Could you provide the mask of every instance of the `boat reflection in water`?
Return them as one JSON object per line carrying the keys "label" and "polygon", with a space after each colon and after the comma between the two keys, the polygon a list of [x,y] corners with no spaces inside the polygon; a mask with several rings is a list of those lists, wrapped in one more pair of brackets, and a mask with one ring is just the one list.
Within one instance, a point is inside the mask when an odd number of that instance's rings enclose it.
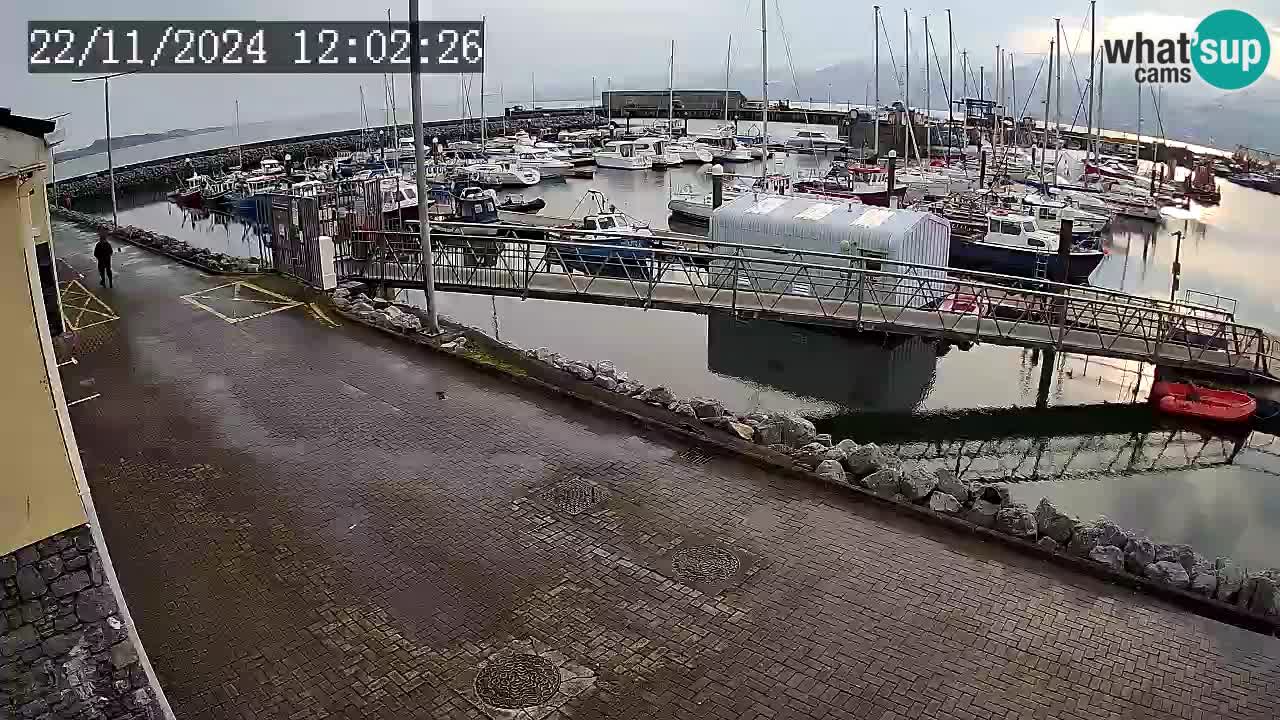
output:
{"label": "boat reflection in water", "polygon": [[728,313],[714,312],[708,315],[708,366],[711,371],[773,387],[798,396],[829,402],[847,410],[910,413],[922,403],[933,383],[937,356],[934,343],[918,338],[903,338],[858,334],[845,330],[756,319],[740,319]]}

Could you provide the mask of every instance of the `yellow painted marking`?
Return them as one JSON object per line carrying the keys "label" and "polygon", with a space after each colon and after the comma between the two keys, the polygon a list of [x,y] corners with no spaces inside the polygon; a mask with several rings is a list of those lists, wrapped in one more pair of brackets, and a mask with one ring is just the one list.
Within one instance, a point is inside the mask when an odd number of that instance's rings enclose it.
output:
{"label": "yellow painted marking", "polygon": [[[104,302],[77,280],[69,280],[59,283],[62,299],[64,325],[72,331],[76,331],[118,320],[119,316]],[[85,322],[85,314],[89,315],[89,322]]]}
{"label": "yellow painted marking", "polygon": [[[290,309],[305,304],[261,287],[246,281],[234,281],[181,296],[181,300],[207,311],[229,323],[234,324],[262,317],[266,315]],[[215,299],[271,305],[276,307],[260,312],[242,317],[230,317],[201,301],[200,298],[211,301]],[[243,287],[273,299],[251,298],[241,298],[238,293]],[[232,288],[232,297],[220,297],[210,294],[225,288]]]}
{"label": "yellow painted marking", "polygon": [[316,303],[312,302],[309,306],[318,319],[334,328],[339,327],[341,325],[328,316],[322,310]]}

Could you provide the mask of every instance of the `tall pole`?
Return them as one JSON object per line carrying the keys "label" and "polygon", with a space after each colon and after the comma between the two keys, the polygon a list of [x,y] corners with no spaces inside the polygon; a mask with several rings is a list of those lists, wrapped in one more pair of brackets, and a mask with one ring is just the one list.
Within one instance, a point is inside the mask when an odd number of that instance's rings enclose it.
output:
{"label": "tall pole", "polygon": [[953,109],[955,100],[954,93],[954,74],[953,51],[954,40],[952,26],[951,10],[947,8],[948,30],[948,56],[949,62],[948,69],[949,73],[948,86],[948,148],[947,150],[949,163],[952,145],[951,141],[954,136],[954,126]]}
{"label": "tall pole", "polygon": [[924,15],[924,40],[925,44],[924,53],[925,80],[926,96],[925,111],[926,115],[925,119],[926,135],[926,157],[931,157],[931,76],[929,62],[930,39],[928,25],[928,16]]}
{"label": "tall pole", "polygon": [[1049,72],[1046,80],[1047,86],[1046,85],[1043,141],[1040,162],[1040,172],[1041,182],[1044,183],[1044,167],[1048,146],[1050,102],[1052,93],[1054,62],[1054,51],[1056,38],[1051,41],[1049,52]]}
{"label": "tall pole", "polygon": [[671,51],[669,65],[669,132],[674,133],[674,62],[675,40],[673,39],[671,43]]}
{"label": "tall pole", "polygon": [[592,76],[592,83],[591,102],[594,104],[598,98],[597,97],[597,76]]}
{"label": "tall pole", "polygon": [[761,0],[761,22],[762,40],[761,44],[762,64],[762,88],[763,98],[762,121],[762,159],[767,163],[769,155],[768,120],[769,101],[768,97],[767,22],[767,8],[768,0]]}
{"label": "tall pole", "polygon": [[1141,152],[1142,111],[1142,84],[1137,84],[1137,116],[1136,120],[1137,124],[1135,139],[1135,172],[1139,172],[1139,168]]}
{"label": "tall pole", "polygon": [[732,35],[730,34],[728,38],[728,44],[726,54],[725,70],[724,111],[723,122],[729,123],[730,66],[732,46]]}
{"label": "tall pole", "polygon": [[1089,157],[1089,152],[1091,148],[1094,129],[1094,98],[1096,90],[1094,75],[1096,56],[1096,0],[1090,0],[1090,17],[1091,21],[1090,36],[1090,72],[1088,84],[1089,94],[1087,116],[1087,133],[1086,158]]}
{"label": "tall pole", "polygon": [[[487,116],[485,108],[485,72],[482,68],[481,76],[480,93],[480,133],[482,152],[484,152],[487,146]],[[482,15],[482,47],[487,35],[487,17]],[[594,76],[593,78],[593,97],[594,95]]]}
{"label": "tall pole", "polygon": [[235,110],[236,136],[238,148],[238,162],[241,169],[243,170],[243,147],[240,132],[240,119],[238,97],[235,101]]}
{"label": "tall pole", "polygon": [[1061,140],[1062,105],[1061,99],[1062,89],[1061,75],[1062,71],[1062,51],[1061,18],[1055,18],[1056,59],[1057,69],[1056,87],[1055,128],[1057,132],[1055,147],[1055,175],[1056,177],[1057,160],[1059,156],[1059,144]]}
{"label": "tall pole", "polygon": [[1103,77],[1105,64],[1100,56],[1097,68],[1097,111],[1096,134],[1094,146],[1094,157],[1095,163],[1100,157],[1100,150],[1102,133],[1103,117],[1103,110],[1104,90]]}
{"label": "tall pole", "polygon": [[[423,132],[421,80],[421,53],[410,52],[411,87],[411,104],[416,165],[414,174],[417,186],[417,196],[425,202],[427,195],[427,186],[423,169],[425,165],[425,150]],[[433,259],[429,213],[424,211],[419,218],[419,237],[421,246],[420,269],[423,278],[427,309],[427,332],[433,335],[440,334],[434,284]],[[419,20],[419,0],[409,0],[409,15],[410,47],[419,48],[421,43],[421,30]]]}
{"label": "tall pole", "polygon": [[536,82],[535,73],[531,72],[530,74],[531,90],[531,109],[536,107]]}
{"label": "tall pole", "polygon": [[607,119],[608,123],[612,123],[612,99],[611,80],[611,76],[607,76],[607,87],[606,94],[608,97],[608,102],[606,103]]}
{"label": "tall pole", "polygon": [[880,13],[880,6],[875,4],[874,10],[875,45],[874,76],[875,91],[874,96],[875,101],[874,116],[874,152],[878,157],[879,151],[879,142],[880,96],[880,84],[879,79],[880,63],[879,59]]}
{"label": "tall pole", "polygon": [[909,161],[909,155],[908,144],[911,131],[910,120],[910,98],[909,94],[910,84],[910,57],[909,34],[909,20],[908,11],[904,7],[904,53],[905,59],[904,82],[905,80],[903,100],[904,104],[903,131],[903,153],[904,169]]}
{"label": "tall pole", "polygon": [[1011,87],[1012,114],[1013,126],[1013,142],[1015,146],[1019,143],[1017,137],[1019,122],[1017,115],[1021,112],[1017,105],[1016,80],[1016,65],[1014,55],[1009,52],[1009,63]]}
{"label": "tall pole", "polygon": [[113,227],[118,229],[118,209],[112,150],[110,116],[109,77],[104,80],[104,97],[105,119],[106,141],[109,172],[109,180],[111,193],[113,220]]}

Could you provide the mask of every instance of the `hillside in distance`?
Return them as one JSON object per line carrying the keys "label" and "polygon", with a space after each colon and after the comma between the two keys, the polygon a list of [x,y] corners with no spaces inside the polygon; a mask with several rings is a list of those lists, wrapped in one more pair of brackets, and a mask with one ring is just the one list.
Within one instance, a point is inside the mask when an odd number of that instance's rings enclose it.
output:
{"label": "hillside in distance", "polygon": [[[225,128],[219,126],[195,129],[179,129],[156,133],[145,133],[111,137],[111,146],[113,150],[117,150],[151,143],[166,140],[218,131]],[[105,152],[107,148],[106,138],[100,138],[87,146],[55,154],[55,161],[64,161]]]}

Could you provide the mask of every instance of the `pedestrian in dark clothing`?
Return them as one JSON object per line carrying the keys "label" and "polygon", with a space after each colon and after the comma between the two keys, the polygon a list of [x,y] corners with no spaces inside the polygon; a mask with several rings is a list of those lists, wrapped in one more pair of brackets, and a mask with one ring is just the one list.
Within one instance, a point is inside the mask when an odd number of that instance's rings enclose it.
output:
{"label": "pedestrian in dark clothing", "polygon": [[100,277],[100,285],[108,285],[113,288],[113,277],[111,263],[111,258],[114,251],[107,239],[106,232],[99,232],[99,240],[94,249],[94,256],[97,260]]}

